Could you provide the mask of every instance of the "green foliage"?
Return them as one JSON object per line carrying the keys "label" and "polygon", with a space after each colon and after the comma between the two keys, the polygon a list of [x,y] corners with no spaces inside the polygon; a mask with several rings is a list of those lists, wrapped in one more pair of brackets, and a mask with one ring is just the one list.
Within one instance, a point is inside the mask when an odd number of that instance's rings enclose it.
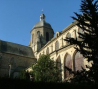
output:
{"label": "green foliage", "polygon": [[35,82],[54,82],[61,81],[60,76],[61,69],[60,71],[56,66],[56,62],[55,62],[52,60],[51,60],[49,55],[42,55],[38,60],[38,62],[34,65],[32,66],[33,72],[33,77]]}
{"label": "green foliage", "polygon": [[30,73],[26,72],[26,70],[22,70],[19,75],[19,79],[26,80],[30,80],[29,74]]}
{"label": "green foliage", "polygon": [[87,65],[87,68],[91,69],[88,71],[84,70],[79,73],[78,71],[75,75],[74,81],[75,80],[79,81],[83,80],[82,81],[96,84],[97,83],[98,85],[98,0],[82,0],[80,12],[83,14],[79,14],[75,13],[75,15],[78,17],[71,17],[74,19],[78,22],[77,25],[82,29],[83,33],[79,33],[79,38],[83,40],[78,40],[78,38],[67,38],[66,41],[71,42],[69,43],[74,44],[78,45],[74,48],[78,51],[82,54],[83,54],[84,57],[88,59],[88,63],[89,61],[93,61],[93,63],[92,67],[88,67]]}
{"label": "green foliage", "polygon": [[88,62],[89,61],[93,60],[94,62],[98,61],[95,59],[98,59],[97,57],[98,53],[98,45],[97,47],[98,43],[98,1],[96,0],[97,1],[93,0],[82,0],[80,12],[83,14],[79,14],[75,13],[77,17],[78,18],[74,17],[71,17],[77,21],[77,26],[80,27],[83,32],[84,33],[77,33],[79,34],[79,38],[83,40],[78,40],[78,38],[67,38],[66,40],[70,42],[71,44],[75,44],[78,46],[74,48],[81,53],[86,58],[88,58]]}

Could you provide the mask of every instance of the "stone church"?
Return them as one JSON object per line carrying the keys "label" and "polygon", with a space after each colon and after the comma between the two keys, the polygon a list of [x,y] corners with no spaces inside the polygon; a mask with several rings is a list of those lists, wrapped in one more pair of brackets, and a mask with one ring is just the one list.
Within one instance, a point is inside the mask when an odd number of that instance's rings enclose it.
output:
{"label": "stone church", "polygon": [[71,37],[76,38],[79,40],[81,40],[79,37],[78,32],[82,33],[82,30],[76,25],[77,23],[77,21],[75,21],[72,23],[67,27],[60,32],[57,31],[55,36],[54,37],[54,32],[50,24],[45,21],[45,16],[46,15],[42,14],[40,16],[40,21],[34,25],[31,31],[31,39],[29,45],[30,46],[25,46],[18,44],[7,42],[0,40],[0,76],[5,76],[3,75],[10,76],[17,76],[21,70],[29,68],[33,63],[36,63],[38,58],[43,54],[50,54],[50,58],[55,61],[60,63],[59,67],[60,66],[62,70],[62,79],[63,81],[66,77],[70,76],[68,71],[65,69],[65,65],[66,66],[70,68],[74,71],[81,70],[82,68],[80,67],[84,67],[85,69],[85,66],[87,63],[88,62],[83,60],[83,56],[78,52],[74,49],[75,45],[69,45],[71,44],[63,40],[67,37]]}

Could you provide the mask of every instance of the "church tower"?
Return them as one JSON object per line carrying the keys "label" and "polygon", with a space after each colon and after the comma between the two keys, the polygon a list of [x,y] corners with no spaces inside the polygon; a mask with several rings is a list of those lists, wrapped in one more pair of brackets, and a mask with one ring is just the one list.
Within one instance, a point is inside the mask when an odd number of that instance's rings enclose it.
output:
{"label": "church tower", "polygon": [[45,21],[45,16],[46,15],[42,14],[40,16],[40,21],[34,25],[34,26],[31,31],[31,40],[29,46],[32,47],[34,53],[39,51],[47,42],[53,38],[54,34],[54,32],[50,24]]}

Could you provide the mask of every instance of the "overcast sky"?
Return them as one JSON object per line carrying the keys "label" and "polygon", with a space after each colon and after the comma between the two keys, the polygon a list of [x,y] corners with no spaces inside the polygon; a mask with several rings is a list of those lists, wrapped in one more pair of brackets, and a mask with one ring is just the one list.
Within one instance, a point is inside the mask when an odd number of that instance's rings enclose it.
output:
{"label": "overcast sky", "polygon": [[0,39],[6,41],[20,44],[28,46],[28,45],[30,41],[31,36],[30,32],[32,28],[36,23],[40,21],[41,10],[43,9],[44,10],[43,13],[45,14],[46,18],[46,22],[50,23],[55,33],[57,32],[55,31],[61,31],[69,25],[74,21],[71,17],[71,16],[75,16],[74,13],[75,12],[81,13],[79,12],[81,1],[82,0],[0,0]]}

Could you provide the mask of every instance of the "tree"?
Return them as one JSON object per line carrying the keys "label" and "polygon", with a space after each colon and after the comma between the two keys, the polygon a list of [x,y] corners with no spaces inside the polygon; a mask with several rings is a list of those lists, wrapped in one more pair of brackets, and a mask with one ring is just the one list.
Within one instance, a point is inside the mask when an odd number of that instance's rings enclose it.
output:
{"label": "tree", "polygon": [[20,73],[18,78],[24,80],[30,80],[29,72],[25,70],[22,70]]}
{"label": "tree", "polygon": [[41,55],[43,56],[39,56],[41,57],[39,58],[37,63],[34,65],[32,67],[33,72],[31,73],[33,73],[33,77],[35,82],[54,82],[61,81],[60,78],[60,73],[61,69],[60,71],[56,66],[56,62],[55,62],[52,60],[51,60],[49,55]]}
{"label": "tree", "polygon": [[[82,55],[83,53],[84,58],[88,59],[88,63],[89,61],[93,61],[92,67],[87,66],[87,68],[91,69],[88,71],[85,70],[85,68],[82,72],[82,76],[81,74],[82,77],[84,73],[85,78],[85,82],[86,80],[94,83],[98,83],[98,0],[82,0],[81,3],[81,7],[80,12],[83,14],[79,14],[75,13],[76,17],[72,17],[73,19],[77,21],[77,26],[81,28],[83,32],[84,33],[78,33],[79,35],[79,39],[77,38],[73,39],[75,38],[66,38],[65,40],[69,42],[71,43],[69,44],[74,44],[76,45],[75,49],[81,53]],[[78,72],[78,74],[80,77],[81,72],[80,74]],[[77,77],[76,78],[78,77],[76,74]]]}

